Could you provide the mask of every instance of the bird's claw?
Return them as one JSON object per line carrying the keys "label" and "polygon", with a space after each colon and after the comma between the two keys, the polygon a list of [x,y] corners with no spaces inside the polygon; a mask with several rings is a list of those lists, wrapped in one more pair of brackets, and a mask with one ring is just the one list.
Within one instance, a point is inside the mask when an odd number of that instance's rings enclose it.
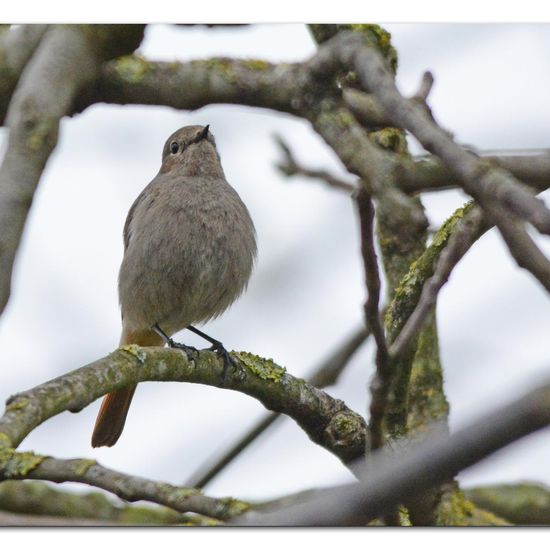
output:
{"label": "bird's claw", "polygon": [[227,378],[228,373],[230,368],[238,369],[240,367],[238,365],[225,348],[220,342],[219,342],[212,345],[208,350],[215,352],[218,356],[222,358],[223,362],[223,366],[222,379],[225,381]]}

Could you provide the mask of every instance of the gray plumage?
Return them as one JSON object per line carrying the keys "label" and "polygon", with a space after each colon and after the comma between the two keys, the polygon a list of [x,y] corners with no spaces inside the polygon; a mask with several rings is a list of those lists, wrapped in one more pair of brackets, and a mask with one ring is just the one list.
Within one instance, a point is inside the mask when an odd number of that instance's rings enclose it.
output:
{"label": "gray plumage", "polygon": [[[143,346],[162,345],[163,340],[152,327],[156,324],[168,335],[221,314],[245,289],[251,273],[256,252],[255,230],[248,211],[236,192],[226,181],[214,140],[207,127],[189,125],[172,134],[164,146],[160,171],[138,197],[130,209],[124,228],[124,255],[119,274],[119,294],[122,316],[121,345],[134,344]],[[113,446],[121,435],[135,388],[131,386],[112,391],[103,400],[92,435],[92,447]]]}
{"label": "gray plumage", "polygon": [[119,294],[125,332],[133,333],[148,330],[155,322],[169,335],[195,323],[202,322],[221,314],[245,289],[251,273],[256,252],[255,231],[248,210],[236,192],[226,180],[212,134],[207,131],[205,137],[194,142],[205,130],[200,126],[188,126],[177,131],[167,140],[163,151],[162,166],[158,174],[136,199],[129,212],[124,229],[125,252],[119,275]]}

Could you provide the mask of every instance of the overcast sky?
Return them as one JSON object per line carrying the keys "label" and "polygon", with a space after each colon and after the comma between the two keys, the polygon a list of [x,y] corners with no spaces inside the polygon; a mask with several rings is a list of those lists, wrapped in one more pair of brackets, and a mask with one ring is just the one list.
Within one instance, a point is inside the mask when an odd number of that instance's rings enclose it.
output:
{"label": "overcast sky", "polygon": [[[205,326],[205,331],[224,342],[229,349],[245,350],[273,358],[293,375],[304,376],[361,322],[365,294],[355,214],[349,198],[312,181],[283,179],[273,166],[279,155],[271,136],[281,133],[304,164],[343,173],[338,161],[307,123],[286,115],[238,106],[210,106],[190,114],[163,107],[124,107],[96,105],[78,116],[63,121],[60,142],[40,183],[18,256],[11,301],[0,322],[0,399],[101,358],[116,347],[121,329],[115,282],[122,254],[122,228],[130,204],[158,170],[164,141],[172,131],[186,124],[210,124],[217,141],[226,175],[248,206],[258,231],[259,259],[247,293],[220,318]],[[548,108],[550,29],[547,25],[430,25],[387,24],[400,55],[398,82],[403,92],[414,93],[424,70],[432,70],[436,81],[429,101],[438,120],[462,142],[483,150],[547,148],[550,112]],[[514,266],[495,231],[488,233],[472,248],[440,295],[438,310],[440,342],[453,428],[521,394],[550,372],[547,351],[550,330],[549,297],[531,277]],[[20,447],[60,457],[93,457],[112,469],[181,484],[208,458],[226,448],[265,412],[258,402],[241,394],[190,384],[144,383],[137,390],[122,438],[112,449],[91,449],[89,441],[99,401],[76,415],[65,412],[36,429]],[[294,423],[286,420],[260,440],[208,487],[208,494],[258,498],[350,480],[351,476],[335,457],[311,443]],[[154,60],[186,60],[213,56],[258,57],[277,62],[304,60],[315,51],[313,42],[303,25],[260,25],[242,29],[208,30],[157,25],[149,27],[140,53]],[[535,479],[550,484],[550,434],[539,432],[459,476],[465,485]],[[367,409],[366,386],[372,374],[372,346],[366,344],[355,357],[338,385],[327,390],[363,415]],[[425,195],[430,222],[436,226],[468,199],[458,191]],[[180,333],[178,339],[203,347],[191,334]],[[538,238],[542,247],[550,253],[548,239]]]}

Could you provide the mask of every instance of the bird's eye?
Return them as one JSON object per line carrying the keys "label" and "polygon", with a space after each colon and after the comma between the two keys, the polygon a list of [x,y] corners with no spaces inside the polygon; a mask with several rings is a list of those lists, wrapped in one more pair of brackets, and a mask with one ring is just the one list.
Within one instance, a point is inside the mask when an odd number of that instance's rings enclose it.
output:
{"label": "bird's eye", "polygon": [[170,145],[170,150],[172,154],[176,154],[179,150],[179,144],[175,141],[173,141]]}

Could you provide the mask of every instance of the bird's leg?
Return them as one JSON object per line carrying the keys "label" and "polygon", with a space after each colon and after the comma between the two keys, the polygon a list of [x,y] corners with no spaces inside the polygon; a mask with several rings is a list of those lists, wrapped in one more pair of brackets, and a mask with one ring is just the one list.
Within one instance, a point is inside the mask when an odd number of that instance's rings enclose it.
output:
{"label": "bird's leg", "polygon": [[163,331],[157,323],[153,324],[150,328],[159,335],[169,347],[183,350],[188,355],[195,355],[199,352],[195,347],[176,342]]}
{"label": "bird's leg", "polygon": [[227,375],[229,367],[239,368],[238,366],[221,342],[209,336],[203,332],[193,326],[189,325],[187,329],[201,337],[212,344],[210,349],[218,354],[223,360],[224,365],[223,372],[223,377],[225,381]]}

